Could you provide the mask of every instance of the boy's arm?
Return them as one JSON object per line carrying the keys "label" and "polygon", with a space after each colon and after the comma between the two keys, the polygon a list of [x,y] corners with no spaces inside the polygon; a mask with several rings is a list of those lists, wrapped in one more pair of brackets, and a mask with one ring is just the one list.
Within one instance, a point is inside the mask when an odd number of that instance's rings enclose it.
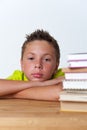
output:
{"label": "boy's arm", "polygon": [[58,83],[57,85],[45,86],[41,87],[37,87],[31,88],[24,90],[12,95],[8,95],[4,97],[1,98],[14,98],[27,99],[42,100],[43,100],[58,101],[59,97],[59,94],[62,90],[62,83]]}
{"label": "boy's arm", "polygon": [[59,77],[61,78],[57,78],[50,80],[42,82],[39,82],[35,81],[37,82],[32,81],[34,82],[30,81],[18,81],[10,80],[0,79],[0,97],[3,96],[10,94],[16,93],[29,88],[37,87],[41,87],[46,86],[44,87],[48,86],[55,85],[62,81],[64,78],[65,77]]}

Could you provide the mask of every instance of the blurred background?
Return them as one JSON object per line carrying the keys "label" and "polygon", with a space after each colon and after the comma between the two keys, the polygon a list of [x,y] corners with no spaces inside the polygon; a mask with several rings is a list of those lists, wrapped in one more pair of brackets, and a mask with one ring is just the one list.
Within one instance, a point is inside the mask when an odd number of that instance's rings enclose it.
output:
{"label": "blurred background", "polygon": [[4,78],[11,74],[16,69],[20,69],[20,63],[21,47],[25,39],[26,34],[29,34],[34,31],[38,29],[43,29],[49,32],[58,42],[60,47],[61,55],[60,66],[58,67],[66,67],[67,65],[67,55],[68,53],[81,52],[87,52],[87,0],[0,0],[0,78]]}

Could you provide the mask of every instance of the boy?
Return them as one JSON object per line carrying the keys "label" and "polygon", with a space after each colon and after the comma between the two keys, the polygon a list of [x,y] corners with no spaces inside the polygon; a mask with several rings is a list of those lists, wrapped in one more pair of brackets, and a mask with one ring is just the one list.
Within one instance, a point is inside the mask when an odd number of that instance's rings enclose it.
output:
{"label": "boy", "polygon": [[6,79],[8,80],[2,79],[0,81],[0,97],[3,98],[20,98],[27,99],[46,100],[58,100],[59,98],[59,92],[62,91],[62,81],[64,78],[64,74],[60,71],[62,70],[57,70],[59,65],[60,59],[60,50],[56,40],[47,32],[42,30],[36,30],[36,31],[27,36],[25,41],[22,47],[21,60],[20,59],[21,67],[21,71],[17,70],[10,76]]}

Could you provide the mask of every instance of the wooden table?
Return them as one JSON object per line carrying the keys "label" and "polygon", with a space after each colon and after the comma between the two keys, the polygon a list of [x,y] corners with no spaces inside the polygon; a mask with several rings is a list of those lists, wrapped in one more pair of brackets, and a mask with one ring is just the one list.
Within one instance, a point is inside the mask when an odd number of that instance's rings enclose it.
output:
{"label": "wooden table", "polygon": [[0,130],[87,130],[87,113],[83,113],[65,112],[66,113],[62,112],[59,111],[60,107],[60,106],[59,102],[55,102],[39,101],[32,100],[8,99],[1,99],[0,102]]}

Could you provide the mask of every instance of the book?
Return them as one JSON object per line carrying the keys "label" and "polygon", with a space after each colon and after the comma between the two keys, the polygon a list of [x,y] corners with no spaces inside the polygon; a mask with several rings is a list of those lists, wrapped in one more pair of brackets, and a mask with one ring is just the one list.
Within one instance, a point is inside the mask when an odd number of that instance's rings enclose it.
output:
{"label": "book", "polygon": [[65,79],[71,79],[69,80],[74,79],[72,80],[81,79],[87,79],[87,68],[63,68],[62,71],[62,73],[63,71],[65,75]]}
{"label": "book", "polygon": [[87,80],[87,73],[85,71],[84,73],[82,72],[77,73],[73,72],[74,73],[67,73],[66,71],[65,75],[65,79],[69,79],[72,80],[70,79],[75,80],[81,80],[79,79],[83,80],[81,79],[86,80]]}
{"label": "book", "polygon": [[68,68],[63,68],[62,70],[65,74],[65,80],[63,82],[63,90],[64,91],[60,92],[60,111],[74,111],[83,112],[87,112],[87,53],[73,53],[75,54],[71,54],[67,55],[70,56],[67,61],[68,63]]}
{"label": "book", "polygon": [[77,90],[68,90],[70,91],[65,90],[61,92],[60,95],[60,99],[58,100],[63,101],[69,101],[82,102],[87,102],[87,89],[86,91],[82,90],[83,91]]}
{"label": "book", "polygon": [[78,89],[83,90],[87,90],[87,80],[83,79],[85,80],[81,79],[79,80],[64,80],[63,83],[63,89],[73,89],[77,90]]}
{"label": "book", "polygon": [[80,73],[78,72],[82,73],[80,72],[84,73],[87,73],[87,67],[83,68],[72,68],[66,67],[68,68],[62,68],[62,72],[67,73]]}
{"label": "book", "polygon": [[67,59],[68,67],[73,68],[75,68],[80,67],[78,68],[83,67],[87,67],[87,53],[71,53],[67,55]]}
{"label": "book", "polygon": [[76,112],[87,112],[87,91],[81,90],[83,91],[77,90],[65,90],[61,92],[60,93],[60,100],[59,98],[60,102],[60,111]]}
{"label": "book", "polygon": [[82,60],[84,61],[80,60],[76,60],[78,61],[74,60],[72,61],[67,61],[69,69],[70,68],[82,68],[80,67],[84,68],[82,67],[87,67],[87,60]]}
{"label": "book", "polygon": [[61,101],[60,104],[60,111],[65,112],[87,112],[87,102],[83,102],[69,101]]}
{"label": "book", "polygon": [[79,60],[87,60],[87,52],[83,53],[70,53],[67,55],[67,59],[68,61]]}

